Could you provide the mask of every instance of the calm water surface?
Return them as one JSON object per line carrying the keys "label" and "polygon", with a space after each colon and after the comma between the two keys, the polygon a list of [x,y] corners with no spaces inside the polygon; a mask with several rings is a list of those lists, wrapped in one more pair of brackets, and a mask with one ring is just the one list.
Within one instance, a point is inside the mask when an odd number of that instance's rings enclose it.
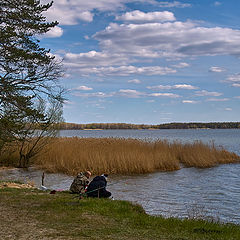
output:
{"label": "calm water surface", "polygon": [[[162,172],[137,176],[111,176],[109,179],[109,184],[108,188],[112,193],[115,199],[129,200],[141,204],[148,213],[154,215],[158,215],[179,217],[208,216],[226,222],[232,222],[240,224],[240,164],[229,164],[207,169],[184,168],[178,171],[172,172]],[[240,130],[233,129],[229,130],[209,130],[202,130],[121,130],[67,131],[61,131],[61,136],[95,137],[112,137],[150,139],[166,139],[170,141],[178,140],[184,142],[192,142],[196,140],[201,140],[207,143],[214,141],[215,145],[222,146],[229,150],[240,154]],[[42,172],[32,169],[28,171],[13,169],[14,170],[0,171],[0,179],[18,179],[26,182],[31,181],[40,186]],[[68,189],[74,177],[72,177],[61,174],[46,174],[45,185],[51,189]]]}

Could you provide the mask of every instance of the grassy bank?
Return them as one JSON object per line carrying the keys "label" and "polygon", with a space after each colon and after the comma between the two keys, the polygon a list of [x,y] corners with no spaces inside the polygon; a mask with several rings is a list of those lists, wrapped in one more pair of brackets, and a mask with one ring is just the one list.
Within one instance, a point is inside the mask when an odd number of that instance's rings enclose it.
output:
{"label": "grassy bank", "polygon": [[36,190],[32,189],[13,189],[5,188],[0,190],[0,210],[1,214],[0,229],[0,239],[88,239],[95,240],[99,239],[120,240],[120,239],[143,240],[157,239],[161,240],[205,240],[209,239],[223,240],[240,239],[240,226],[228,224],[222,224],[212,223],[201,220],[181,220],[172,218],[166,219],[147,215],[140,206],[134,205],[125,201],[115,201],[103,199],[87,199],[79,200],[75,198],[70,194],[65,192],[58,192],[54,195]]}
{"label": "grassy bank", "polygon": [[[70,175],[74,175],[78,172],[88,169],[95,174],[106,172],[113,174],[133,174],[148,173],[156,171],[171,171],[180,169],[180,166],[203,168],[212,167],[221,164],[239,162],[240,157],[221,148],[217,148],[213,145],[207,145],[200,142],[195,142],[191,144],[183,144],[178,142],[170,143],[166,141],[160,141],[150,142],[133,139],[103,138],[82,138],[72,137],[70,138],[54,138],[37,156],[34,160],[34,163],[51,172],[62,172]],[[12,161],[17,158],[17,154],[13,150],[9,150],[2,157],[6,163]]]}

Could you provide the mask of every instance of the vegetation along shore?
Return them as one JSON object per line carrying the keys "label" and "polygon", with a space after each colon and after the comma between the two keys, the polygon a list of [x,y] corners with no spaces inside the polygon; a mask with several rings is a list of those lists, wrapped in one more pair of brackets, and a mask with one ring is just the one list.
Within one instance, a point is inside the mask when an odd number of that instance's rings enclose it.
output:
{"label": "vegetation along shore", "polygon": [[197,122],[183,123],[177,122],[173,123],[157,124],[156,125],[150,124],[140,124],[118,123],[93,123],[85,124],[69,123],[63,122],[65,123],[59,123],[58,125],[59,129],[64,130],[84,130],[88,129],[91,130],[112,129],[236,129],[240,128],[240,122],[213,122],[205,123]]}
{"label": "vegetation along shore", "polygon": [[[180,169],[181,166],[203,168],[212,167],[219,164],[236,163],[240,162],[240,157],[236,154],[214,146],[214,144],[208,145],[199,141],[192,143],[185,143],[175,142],[171,143],[167,141],[158,140],[156,141],[147,141],[136,139],[104,138],[93,138],[64,137],[60,138],[51,138],[48,143],[40,149],[36,149],[36,154],[31,160],[29,164],[34,164],[50,172],[59,172],[71,175],[75,175],[84,169],[89,169],[95,174],[106,172],[113,174],[134,174],[149,173],[159,171],[172,171]],[[17,166],[19,161],[19,147],[14,145],[8,145],[0,156],[0,164],[6,166],[10,165]],[[25,149],[26,153],[31,148],[26,146]]]}
{"label": "vegetation along shore", "polygon": [[85,239],[98,240],[96,239],[117,240],[121,239],[142,240],[156,239],[163,240],[187,240],[191,239],[198,240],[233,240],[240,239],[240,226],[231,224],[225,224],[207,221],[206,219],[190,219],[164,218],[160,216],[151,216],[146,214],[141,206],[125,201],[114,201],[107,199],[81,199],[75,198],[67,192],[56,192],[56,194],[49,194],[49,192],[43,192],[33,188],[24,189],[15,189],[7,187],[0,189],[0,210],[1,214],[0,229],[0,239]]}

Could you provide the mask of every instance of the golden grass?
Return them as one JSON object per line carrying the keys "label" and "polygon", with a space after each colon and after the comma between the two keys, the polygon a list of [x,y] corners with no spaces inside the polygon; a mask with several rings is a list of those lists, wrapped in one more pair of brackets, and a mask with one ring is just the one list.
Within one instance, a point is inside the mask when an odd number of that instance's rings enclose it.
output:
{"label": "golden grass", "polygon": [[148,173],[158,171],[171,171],[180,169],[181,164],[187,167],[192,167],[205,168],[214,166],[225,163],[234,163],[239,162],[240,157],[234,153],[229,152],[221,148],[217,148],[213,145],[206,145],[199,141],[191,144],[182,144],[178,142],[170,143],[166,141],[159,140],[154,142],[147,142],[142,140],[132,139],[106,138],[82,138],[73,137],[69,138],[56,138],[54,142],[48,145],[46,150],[37,156],[35,163],[50,172],[60,172],[75,176],[79,171],[89,170],[96,174],[107,172],[113,174],[133,174]]}
{"label": "golden grass", "polygon": [[[234,153],[229,152],[221,148],[217,148],[213,145],[204,144],[199,141],[189,144],[190,143],[183,144],[179,142],[170,143],[165,140],[147,141],[136,139],[104,138],[82,138],[74,137],[68,138],[53,138],[31,162],[50,172],[60,172],[75,176],[80,171],[90,170],[94,174],[106,173],[117,174],[134,174],[149,173],[157,171],[172,171],[180,169],[181,165],[188,167],[206,168],[215,166],[219,164],[232,163],[240,162],[240,157]],[[17,151],[17,145],[11,145],[6,148],[4,152],[0,156],[0,165],[9,166],[17,166],[19,157]]]}

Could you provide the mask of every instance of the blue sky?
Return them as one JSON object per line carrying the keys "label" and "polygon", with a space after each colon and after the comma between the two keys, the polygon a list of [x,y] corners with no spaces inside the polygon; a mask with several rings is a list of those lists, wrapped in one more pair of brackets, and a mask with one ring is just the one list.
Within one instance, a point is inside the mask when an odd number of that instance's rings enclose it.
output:
{"label": "blue sky", "polygon": [[[240,58],[240,2],[236,0],[221,1],[203,0],[181,1],[137,0],[55,0],[53,7],[45,14],[49,21],[59,21],[59,25],[53,29],[41,38],[41,45],[50,49],[52,53],[63,62],[66,73],[61,83],[67,90],[67,100],[64,105],[64,115],[65,121],[78,123],[107,122],[115,122],[157,124],[169,122],[201,122],[224,121],[239,121],[240,117],[239,105],[240,101],[240,72],[239,68]],[[49,2],[42,0],[43,3]]]}

